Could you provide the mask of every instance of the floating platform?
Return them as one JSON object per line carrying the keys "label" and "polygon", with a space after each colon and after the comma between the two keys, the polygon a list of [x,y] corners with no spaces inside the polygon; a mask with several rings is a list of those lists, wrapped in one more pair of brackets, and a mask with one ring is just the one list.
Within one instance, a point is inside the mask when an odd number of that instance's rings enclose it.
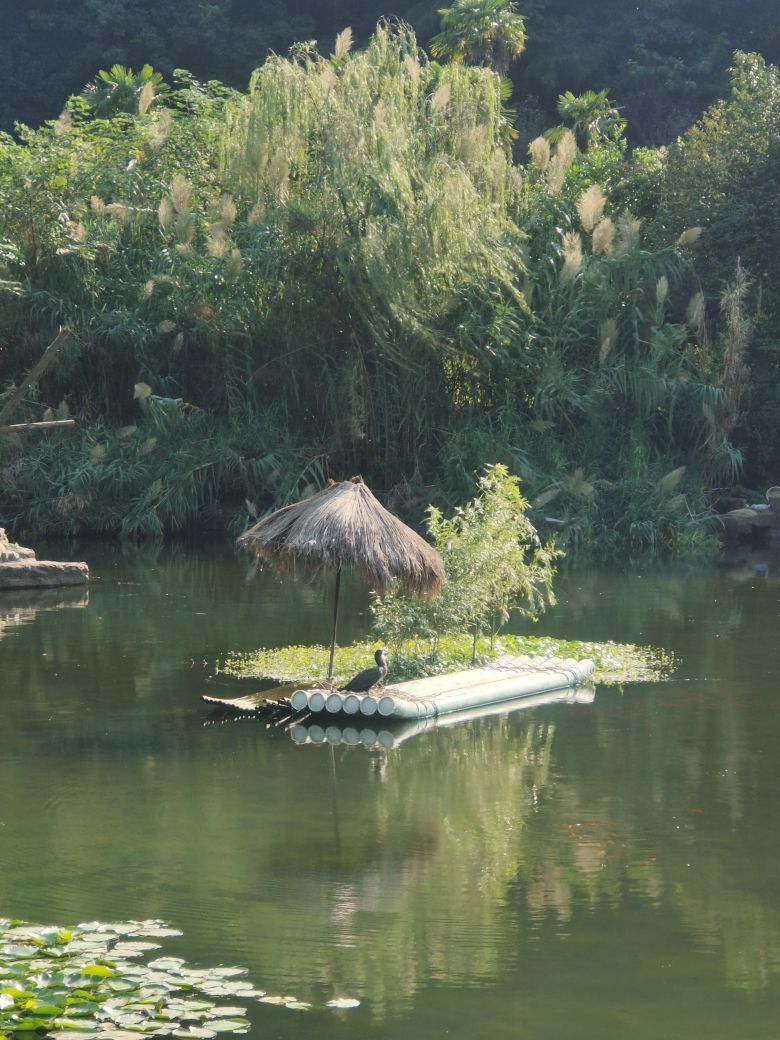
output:
{"label": "floating platform", "polygon": [[314,715],[334,715],[372,717],[399,720],[416,720],[437,717],[478,707],[506,702],[574,687],[586,682],[594,675],[594,662],[558,658],[506,657],[484,667],[392,685],[363,694],[349,693],[336,690],[296,690],[288,700],[295,712],[307,711]]}
{"label": "floating platform", "polygon": [[312,716],[291,725],[288,732],[293,742],[299,745],[321,745],[359,747],[374,749],[393,750],[414,737],[436,730],[478,720],[556,704],[591,704],[596,696],[593,686],[580,686],[549,693],[526,696],[484,706],[416,720],[396,721],[379,718],[372,726],[367,719],[353,720],[340,719],[324,725],[327,720]]}

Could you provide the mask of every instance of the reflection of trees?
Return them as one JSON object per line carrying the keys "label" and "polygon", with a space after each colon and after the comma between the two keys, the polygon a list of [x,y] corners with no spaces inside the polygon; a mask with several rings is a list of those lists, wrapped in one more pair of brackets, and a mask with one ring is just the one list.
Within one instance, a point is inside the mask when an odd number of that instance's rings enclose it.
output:
{"label": "reflection of trees", "polygon": [[[347,985],[369,997],[377,1014],[413,995],[424,978],[471,984],[496,977],[513,942],[513,923],[502,907],[507,887],[516,875],[525,844],[522,836],[538,793],[547,783],[554,729],[538,721],[512,734],[506,719],[424,736],[400,753],[377,759],[369,781],[374,797],[365,799],[364,782],[353,785],[353,767],[364,765],[362,753],[337,753],[338,839],[329,814],[312,832],[307,825],[270,850],[268,865],[283,893],[278,905],[261,904],[249,910],[258,913],[257,928],[285,937],[277,948],[279,970],[285,975],[307,977],[330,988]],[[295,900],[304,902],[316,932],[329,933],[332,950],[324,964],[321,949],[286,932],[284,919]],[[329,749],[303,751],[320,765],[325,779]],[[301,862],[309,866],[300,877]]]}
{"label": "reflection of trees", "polygon": [[721,952],[730,985],[758,989],[780,970],[780,913],[775,896],[780,880],[776,854],[780,827],[758,792],[771,790],[776,781],[765,756],[767,715],[752,719],[752,685],[674,686],[672,689],[627,695],[601,694],[599,709],[592,715],[579,715],[576,734],[564,715],[556,739],[556,760],[566,762],[567,779],[559,778],[549,786],[532,834],[530,864],[524,876],[527,907],[533,921],[552,913],[565,922],[578,906],[619,912],[626,899],[635,897],[668,914],[674,908],[698,946]]}
{"label": "reflection of trees", "polygon": [[[248,561],[221,547],[206,553],[179,544],[164,550],[155,544],[86,550],[93,574],[87,610],[58,611],[44,622],[11,632],[7,626],[69,601],[87,606],[82,589],[69,599],[66,591],[5,593],[0,601],[0,631],[8,634],[0,650],[4,726],[18,725],[14,737],[24,746],[31,711],[59,719],[50,752],[59,745],[66,751],[71,737],[78,741],[84,729],[78,713],[107,708],[126,717],[122,740],[158,743],[159,724],[142,701],[165,705],[167,727],[177,722],[185,728],[193,716],[193,707],[222,658],[231,650],[246,651],[264,645],[322,641],[328,633],[329,581],[282,581],[270,574],[260,574],[248,581]],[[350,638],[360,624],[358,610],[365,605],[365,592],[348,583],[341,629]],[[3,604],[16,605],[6,618]]]}
{"label": "reflection of trees", "polygon": [[[302,747],[252,721],[205,727],[197,698],[216,658],[228,649],[321,638],[329,588],[265,578],[247,587],[242,563],[227,555],[165,554],[137,569],[125,560],[109,561],[90,590],[88,609],[38,613],[34,622],[6,629],[0,645],[4,745],[0,763],[0,799],[0,910],[39,920],[164,916],[186,930],[181,953],[204,963],[244,962],[260,986],[305,997],[342,993],[368,999],[379,1016],[431,982],[476,986],[533,969],[536,939],[608,926],[617,942],[632,942],[630,918],[639,905],[649,942],[682,925],[692,948],[718,953],[730,986],[756,989],[776,981],[780,962],[780,842],[774,767],[780,716],[775,706],[774,653],[765,622],[777,609],[772,583],[731,581],[709,572],[675,576],[566,575],[559,593],[567,614],[553,613],[545,628],[576,638],[611,638],[665,644],[683,656],[682,681],[625,691],[601,690],[593,707],[563,705],[423,734],[387,756],[336,748],[333,792],[330,748]],[[641,985],[641,966],[628,980]]]}

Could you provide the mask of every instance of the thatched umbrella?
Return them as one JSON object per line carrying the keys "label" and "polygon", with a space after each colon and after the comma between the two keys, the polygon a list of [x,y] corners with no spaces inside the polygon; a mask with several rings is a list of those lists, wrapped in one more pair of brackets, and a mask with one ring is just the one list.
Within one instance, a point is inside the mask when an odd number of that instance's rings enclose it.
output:
{"label": "thatched umbrella", "polygon": [[429,596],[439,594],[445,582],[444,565],[439,553],[422,538],[381,505],[359,476],[349,481],[334,483],[305,500],[284,507],[266,517],[243,534],[237,541],[260,558],[278,569],[317,572],[326,568],[336,570],[335,592],[328,678],[332,678],[338,614],[339,588],[342,567],[356,570],[376,591],[385,592],[396,580],[405,589],[416,594]]}

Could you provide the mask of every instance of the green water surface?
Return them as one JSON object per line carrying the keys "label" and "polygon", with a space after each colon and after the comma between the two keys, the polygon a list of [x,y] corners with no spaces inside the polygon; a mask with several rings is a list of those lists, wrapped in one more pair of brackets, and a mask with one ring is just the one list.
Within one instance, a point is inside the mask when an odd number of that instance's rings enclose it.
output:
{"label": "green water surface", "polygon": [[[682,659],[674,680],[662,684],[598,690],[593,704],[558,704],[426,733],[389,752],[295,745],[286,732],[252,720],[215,723],[199,696],[237,689],[214,678],[215,662],[228,651],[327,638],[330,587],[263,576],[247,584],[245,564],[228,549],[137,551],[101,546],[79,550],[94,572],[89,592],[0,593],[0,914],[45,923],[160,917],[183,930],[164,950],[204,965],[243,964],[256,986],[316,1004],[312,1013],[254,1004],[250,1013],[256,1038],[509,1038],[547,1040],[775,1038],[780,1030],[780,682],[780,558],[748,558],[704,571],[582,570],[560,576],[558,604],[533,633],[663,645]],[[341,632],[346,642],[366,632],[365,592],[347,583]],[[331,997],[357,997],[362,1007],[344,1013],[321,1009]]]}

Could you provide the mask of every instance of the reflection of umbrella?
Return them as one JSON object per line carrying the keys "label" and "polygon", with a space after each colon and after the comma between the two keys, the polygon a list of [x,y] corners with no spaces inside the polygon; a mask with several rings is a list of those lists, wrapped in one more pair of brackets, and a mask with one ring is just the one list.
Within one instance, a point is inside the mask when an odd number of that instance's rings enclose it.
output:
{"label": "reflection of umbrella", "polygon": [[377,591],[385,591],[396,580],[408,591],[423,595],[435,595],[442,589],[445,579],[443,561],[435,549],[383,507],[358,476],[349,481],[335,483],[309,498],[276,511],[245,532],[239,539],[240,544],[279,569],[313,571],[331,568],[336,570],[335,596],[328,679],[332,678],[338,611],[339,584],[342,566],[357,570]]}

